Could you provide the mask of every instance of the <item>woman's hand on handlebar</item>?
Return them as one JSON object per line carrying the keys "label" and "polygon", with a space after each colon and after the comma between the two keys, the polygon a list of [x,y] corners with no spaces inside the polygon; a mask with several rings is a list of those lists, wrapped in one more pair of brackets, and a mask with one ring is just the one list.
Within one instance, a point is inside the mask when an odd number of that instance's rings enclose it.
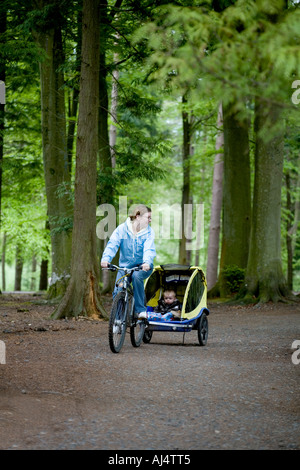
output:
{"label": "woman's hand on handlebar", "polygon": [[150,265],[147,263],[143,263],[141,266],[143,271],[149,271],[150,269]]}
{"label": "woman's hand on handlebar", "polygon": [[102,261],[101,263],[101,267],[104,268],[108,268],[110,265],[111,264],[106,261]]}

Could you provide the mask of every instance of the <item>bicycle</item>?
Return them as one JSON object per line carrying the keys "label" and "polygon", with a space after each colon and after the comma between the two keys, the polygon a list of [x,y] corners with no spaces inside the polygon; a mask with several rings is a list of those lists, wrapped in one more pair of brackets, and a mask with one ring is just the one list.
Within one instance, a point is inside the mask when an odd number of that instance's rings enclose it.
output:
{"label": "bicycle", "polygon": [[133,347],[139,347],[143,339],[146,325],[146,321],[142,319],[138,320],[137,313],[135,316],[133,289],[131,282],[131,276],[134,271],[137,271],[143,269],[140,267],[128,268],[122,268],[118,266],[109,264],[108,269],[112,271],[120,270],[124,272],[124,276],[120,277],[116,285],[119,289],[113,301],[110,315],[108,335],[110,348],[113,353],[119,353],[124,343],[126,330],[129,326],[131,343]]}

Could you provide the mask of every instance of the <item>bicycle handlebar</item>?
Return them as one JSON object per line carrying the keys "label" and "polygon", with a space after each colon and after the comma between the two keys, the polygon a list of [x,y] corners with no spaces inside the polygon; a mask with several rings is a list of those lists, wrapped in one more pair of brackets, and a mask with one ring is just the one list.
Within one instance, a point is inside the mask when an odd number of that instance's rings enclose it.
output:
{"label": "bicycle handlebar", "polygon": [[109,263],[107,268],[101,268],[103,269],[107,269],[113,271],[120,270],[124,271],[127,274],[133,272],[133,271],[137,271],[142,270],[142,266],[133,267],[133,268],[120,267],[116,265],[114,265]]}

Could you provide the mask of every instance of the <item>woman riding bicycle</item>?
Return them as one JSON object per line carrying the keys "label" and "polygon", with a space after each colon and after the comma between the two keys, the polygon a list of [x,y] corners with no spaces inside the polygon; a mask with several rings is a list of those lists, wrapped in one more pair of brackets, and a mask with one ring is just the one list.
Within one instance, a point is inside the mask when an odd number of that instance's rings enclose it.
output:
{"label": "woman riding bicycle", "polygon": [[[142,270],[133,272],[132,277],[132,281],[135,303],[135,310],[139,318],[147,318],[144,300],[144,280],[149,277],[153,269],[153,262],[156,255],[154,240],[154,232],[149,224],[151,221],[151,209],[143,205],[137,205],[132,213],[124,223],[119,225],[112,234],[110,239],[107,244],[102,256],[101,263],[101,268],[107,268],[116,254],[120,247],[120,254],[119,263],[120,267],[131,268],[137,266],[141,266]],[[122,272],[118,271],[116,281],[122,276]],[[116,286],[112,295],[114,298],[118,290]]]}

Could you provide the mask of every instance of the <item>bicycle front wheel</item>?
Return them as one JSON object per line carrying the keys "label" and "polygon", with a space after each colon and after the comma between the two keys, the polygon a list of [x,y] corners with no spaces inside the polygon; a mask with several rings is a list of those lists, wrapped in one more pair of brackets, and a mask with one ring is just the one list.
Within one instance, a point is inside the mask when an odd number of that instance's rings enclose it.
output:
{"label": "bicycle front wheel", "polygon": [[112,306],[109,322],[109,332],[108,330],[109,338],[109,343],[111,351],[115,353],[119,353],[123,345],[125,337],[126,331],[126,311],[125,296],[125,292],[119,292],[114,299]]}

